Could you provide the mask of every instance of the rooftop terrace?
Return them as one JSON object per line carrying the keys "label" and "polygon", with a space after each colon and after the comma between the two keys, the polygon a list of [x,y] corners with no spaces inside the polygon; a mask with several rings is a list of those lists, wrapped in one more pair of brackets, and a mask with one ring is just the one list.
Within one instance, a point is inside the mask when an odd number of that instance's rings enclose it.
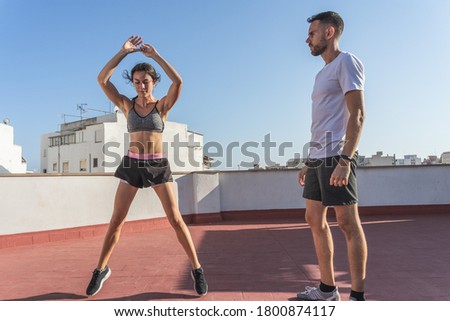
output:
{"label": "rooftop terrace", "polygon": [[[3,280],[0,295],[1,300],[237,300],[294,300],[297,292],[307,285],[316,285],[319,275],[310,232],[300,214],[298,219],[285,219],[245,221],[228,221],[212,224],[193,224],[190,228],[209,281],[210,290],[207,296],[199,298],[194,292],[189,274],[189,264],[171,229],[162,226],[151,231],[125,232],[111,259],[110,264],[113,274],[97,297],[86,298],[84,292],[96,263],[102,241],[101,236],[82,239],[0,249],[0,268]],[[364,216],[363,223],[369,246],[369,256],[367,276],[367,299],[372,300],[450,300],[450,292],[445,285],[450,284],[450,258],[448,254],[450,214],[387,214]],[[337,281],[343,300],[347,300],[350,289],[345,243],[337,225],[333,223],[332,232],[336,242],[335,264]]]}
{"label": "rooftop terrace", "polygon": [[[0,235],[0,269],[2,273],[1,300],[251,300],[295,300],[296,293],[307,285],[317,285],[319,275],[310,231],[304,220],[304,205],[296,179],[297,171],[276,171],[272,172],[221,172],[178,174],[176,178],[180,207],[189,226],[210,285],[208,296],[199,298],[193,292],[187,259],[163,216],[162,210],[151,190],[140,191],[131,211],[122,237],[110,261],[113,274],[99,294],[87,299],[84,292],[96,263],[112,206],[112,199],[117,182],[109,175],[87,176],[0,176],[0,193],[4,202]],[[450,300],[450,292],[445,285],[450,284],[450,258],[449,254],[450,234],[449,166],[432,167],[378,168],[359,169],[362,222],[367,236],[369,255],[366,292],[368,300],[428,300],[435,301]],[[337,283],[344,300],[348,299],[350,289],[345,241],[336,223],[331,223],[335,243],[335,264]],[[330,210],[330,221],[334,222],[333,210]]]}

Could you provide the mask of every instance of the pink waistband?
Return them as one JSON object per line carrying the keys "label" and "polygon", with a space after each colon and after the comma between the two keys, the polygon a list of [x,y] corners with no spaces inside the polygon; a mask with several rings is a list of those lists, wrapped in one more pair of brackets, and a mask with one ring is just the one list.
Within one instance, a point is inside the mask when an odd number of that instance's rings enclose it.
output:
{"label": "pink waistband", "polygon": [[135,159],[143,160],[147,160],[158,159],[164,158],[164,154],[163,153],[147,154],[140,154],[129,151],[128,152],[128,157]]}

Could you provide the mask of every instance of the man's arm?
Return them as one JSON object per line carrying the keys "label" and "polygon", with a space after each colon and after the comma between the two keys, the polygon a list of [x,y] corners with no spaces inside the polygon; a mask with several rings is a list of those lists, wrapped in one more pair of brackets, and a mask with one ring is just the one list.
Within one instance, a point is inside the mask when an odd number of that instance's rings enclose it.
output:
{"label": "man's arm", "polygon": [[[352,158],[356,150],[362,131],[365,116],[364,93],[362,90],[352,90],[354,91],[347,92],[345,96],[346,104],[350,114],[346,130],[346,140],[341,154]],[[348,184],[348,180],[350,173],[350,161],[341,158],[330,178],[330,185],[339,186],[343,186]]]}
{"label": "man's arm", "polygon": [[342,151],[342,154],[352,158],[356,150],[362,131],[365,115],[364,92],[360,90],[354,90],[346,93],[345,98],[347,107],[350,114],[347,126],[346,133],[346,141]]}

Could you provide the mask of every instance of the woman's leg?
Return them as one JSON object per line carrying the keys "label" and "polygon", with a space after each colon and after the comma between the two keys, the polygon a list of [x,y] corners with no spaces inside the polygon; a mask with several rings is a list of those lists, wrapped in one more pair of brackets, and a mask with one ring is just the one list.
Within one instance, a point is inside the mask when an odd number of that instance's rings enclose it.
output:
{"label": "woman's leg", "polygon": [[114,204],[114,208],[113,213],[104,241],[102,251],[99,259],[97,268],[101,270],[105,268],[115,246],[120,238],[121,230],[125,221],[128,211],[133,200],[137,192],[137,188],[123,182],[120,182],[116,192]]}
{"label": "woman's leg", "polygon": [[173,189],[173,182],[168,182],[161,184],[155,186],[154,189],[161,202],[169,222],[174,229],[176,233],[179,242],[182,246],[186,253],[190,261],[191,265],[193,269],[197,269],[201,267],[197,257],[197,253],[188,228],[182,218],[179,210],[178,205]]}

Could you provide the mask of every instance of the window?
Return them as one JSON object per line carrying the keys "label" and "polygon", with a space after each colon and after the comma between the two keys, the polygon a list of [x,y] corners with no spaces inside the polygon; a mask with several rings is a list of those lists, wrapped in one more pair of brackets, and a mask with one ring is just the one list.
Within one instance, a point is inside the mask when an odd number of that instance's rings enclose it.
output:
{"label": "window", "polygon": [[47,157],[47,149],[44,149],[43,152],[43,156],[44,158]]}
{"label": "window", "polygon": [[94,158],[93,161],[93,168],[97,168],[98,166],[98,158]]}
{"label": "window", "polygon": [[76,143],[80,143],[84,142],[84,133],[83,131],[79,131],[77,132],[76,133]]}
{"label": "window", "polygon": [[102,142],[103,140],[103,131],[101,130],[96,130],[95,133],[95,142],[98,143]]}
{"label": "window", "polygon": [[62,137],[58,136],[56,137],[50,137],[49,140],[50,141],[49,146],[51,147],[60,145],[60,140],[61,142],[60,138]]}
{"label": "window", "polygon": [[87,171],[87,168],[86,164],[87,162],[85,158],[84,160],[80,160],[80,172],[84,172]]}
{"label": "window", "polygon": [[50,147],[68,144],[74,144],[76,139],[75,134],[66,134],[68,135],[63,135],[59,136],[49,137],[50,143]]}
{"label": "window", "polygon": [[57,163],[53,163],[53,170],[54,172],[58,171],[58,168]]}
{"label": "window", "polygon": [[67,161],[65,162],[63,162],[63,173],[68,173],[69,171],[69,162]]}

